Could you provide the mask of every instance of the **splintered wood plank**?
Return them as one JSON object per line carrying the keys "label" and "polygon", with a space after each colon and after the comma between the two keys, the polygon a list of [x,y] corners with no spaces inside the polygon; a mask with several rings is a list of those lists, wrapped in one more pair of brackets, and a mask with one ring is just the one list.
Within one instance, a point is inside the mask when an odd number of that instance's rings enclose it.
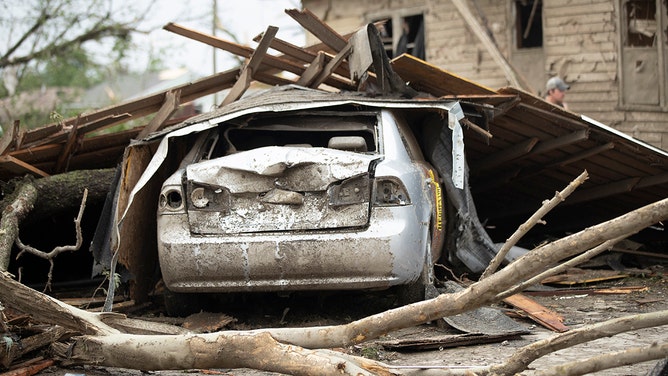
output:
{"label": "splintered wood plank", "polygon": [[0,140],[0,155],[5,155],[11,150],[12,146],[17,146],[17,140],[19,132],[19,126],[20,122],[17,120],[14,121],[12,126],[8,129]]}
{"label": "splintered wood plank", "polygon": [[506,303],[526,313],[531,319],[549,329],[558,332],[564,332],[569,330],[570,328],[563,324],[563,318],[557,313],[540,304],[534,300],[522,294],[516,294],[502,300]]}
{"label": "splintered wood plank", "polygon": [[328,46],[338,53],[340,51],[345,48],[347,44],[347,40],[328,25],[307,9],[302,10],[294,9],[287,9],[284,11],[303,27]]}
{"label": "splintered wood plank", "polygon": [[[35,141],[43,139],[58,133],[63,129],[63,124],[59,123],[55,123],[42,127],[26,131],[23,135],[21,142],[23,144],[29,144]],[[72,118],[70,119],[74,120],[77,118]]]}
{"label": "splintered wood plank", "polygon": [[0,156],[0,175],[5,176],[21,176],[27,174],[31,174],[36,176],[43,177],[49,176],[49,174],[31,165],[9,155]]}
{"label": "splintered wood plank", "polygon": [[226,105],[240,98],[247,90],[253,78],[253,74],[257,71],[262,61],[265,56],[271,42],[278,30],[278,28],[273,26],[269,26],[258,46],[247,63],[244,67],[239,78],[223,101],[220,106]]}
{"label": "splintered wood plank", "polygon": [[352,44],[347,44],[333,59],[328,62],[315,80],[310,85],[312,88],[316,88],[322,84],[334,71],[344,60],[352,51]]}
{"label": "splintered wood plank", "polygon": [[305,71],[298,80],[297,85],[305,86],[305,87],[309,86],[315,80],[322,70],[324,68],[325,54],[324,52],[319,52],[316,56],[311,62]]}
{"label": "splintered wood plank", "polygon": [[[284,54],[283,57],[300,62],[300,63],[307,64],[314,60],[319,52],[327,53],[326,60],[331,58],[331,56],[337,52],[322,43],[318,43],[307,47],[300,47],[279,38],[274,38],[270,46],[273,49]],[[340,65],[335,69],[334,73],[345,77],[349,75],[348,61],[342,61]],[[342,35],[345,40],[349,40],[354,33]],[[257,43],[261,39],[262,33],[252,39]]]}
{"label": "splintered wood plank", "polygon": [[568,272],[548,277],[542,280],[541,283],[546,284],[568,285],[569,286],[590,284],[626,278],[630,275],[611,270],[587,270],[576,268],[571,268]]}
{"label": "splintered wood plank", "polygon": [[445,348],[450,348],[462,346],[468,346],[499,342],[519,337],[522,333],[489,334],[475,333],[463,333],[465,334],[441,335],[424,336],[420,338],[404,338],[391,340],[377,341],[376,343],[388,350],[400,350],[404,351],[427,350]]}
{"label": "splintered wood plank", "polygon": [[[238,55],[246,58],[250,58],[254,51],[252,48],[236,44],[217,37],[205,34],[176,24],[171,23],[163,27],[166,30],[206,44]],[[272,69],[277,69],[281,71],[286,71],[301,76],[306,69],[302,63],[297,63],[288,59],[274,56],[267,54],[262,61],[262,66],[260,70]],[[329,76],[325,83],[335,88],[352,90],[354,87],[349,82]]]}
{"label": "splintered wood plank", "polygon": [[180,89],[175,91],[168,91],[165,95],[165,99],[163,104],[156,114],[146,127],[144,127],[137,137],[141,139],[151,133],[161,129],[168,119],[178,110],[180,103]]}
{"label": "splintered wood plank", "polygon": [[69,132],[68,138],[58,158],[56,165],[54,169],[55,173],[61,173],[66,166],[69,159],[72,153],[76,151],[76,142],[78,138],[77,126],[76,122],[73,127]]}
{"label": "splintered wood plank", "polygon": [[408,54],[403,54],[391,61],[392,68],[397,73],[416,90],[426,92],[438,97],[449,95],[495,94],[494,90],[478,84],[444,70]]}
{"label": "splintered wood plank", "polygon": [[[63,125],[70,126],[77,122],[80,132],[82,128],[87,132],[99,129],[97,121],[104,125],[110,125],[107,121],[115,120],[111,125],[131,119],[136,119],[154,113],[162,106],[166,92],[172,90],[181,90],[181,102],[187,102],[217,92],[230,88],[233,84],[240,71],[239,67],[206,77],[193,82],[173,87],[167,90],[116,105],[107,107],[93,112],[66,119],[62,123],[48,125],[33,132],[27,132],[22,141],[22,147],[42,145],[54,142],[55,138],[38,136],[36,131],[47,130],[53,135],[53,129],[61,130]],[[60,142],[66,139],[67,135],[59,134]],[[40,140],[32,145],[28,145],[31,141]],[[88,124],[92,125],[88,129]]]}

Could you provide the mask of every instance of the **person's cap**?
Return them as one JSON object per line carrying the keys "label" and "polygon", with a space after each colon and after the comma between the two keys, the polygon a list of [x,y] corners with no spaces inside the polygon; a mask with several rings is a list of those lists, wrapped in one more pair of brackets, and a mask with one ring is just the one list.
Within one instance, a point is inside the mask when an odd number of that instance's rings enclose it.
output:
{"label": "person's cap", "polygon": [[565,91],[567,90],[571,87],[565,83],[560,77],[556,76],[551,78],[547,81],[546,87],[547,91],[554,89],[558,89],[561,91]]}

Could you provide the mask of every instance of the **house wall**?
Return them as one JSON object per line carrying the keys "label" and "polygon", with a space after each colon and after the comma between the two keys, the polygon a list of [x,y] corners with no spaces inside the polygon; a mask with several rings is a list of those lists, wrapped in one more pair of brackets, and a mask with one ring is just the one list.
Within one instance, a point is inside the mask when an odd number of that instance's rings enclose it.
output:
{"label": "house wall", "polygon": [[[666,106],[655,108],[624,107],[620,101],[621,84],[620,73],[620,0],[557,0],[543,1],[543,47],[526,51],[515,48],[514,37],[515,19],[511,1],[488,0],[467,0],[467,4],[478,20],[491,34],[500,52],[513,66],[518,75],[527,85],[524,89],[539,96],[543,96],[543,85],[550,76],[557,74],[572,86],[565,97],[571,111],[584,114],[601,122],[658,147],[668,150],[668,117]],[[302,0],[303,5],[341,33],[353,32],[369,21],[385,13],[390,14],[408,9],[423,11],[425,26],[426,58],[430,63],[491,88],[499,88],[511,85],[502,70],[466,23],[450,0],[380,0],[365,2],[350,0]]]}

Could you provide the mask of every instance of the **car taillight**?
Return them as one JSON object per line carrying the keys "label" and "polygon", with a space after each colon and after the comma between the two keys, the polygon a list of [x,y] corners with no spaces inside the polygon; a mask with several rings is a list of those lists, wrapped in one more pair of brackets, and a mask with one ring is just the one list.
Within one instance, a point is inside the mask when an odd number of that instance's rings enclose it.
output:
{"label": "car taillight", "polygon": [[160,210],[169,211],[175,211],[183,209],[183,199],[182,192],[180,187],[168,187],[161,192],[159,202],[159,206]]}
{"label": "car taillight", "polygon": [[189,197],[188,208],[193,210],[214,211],[219,212],[225,215],[229,214],[230,206],[230,192],[225,188],[200,185],[191,183],[189,186]]}
{"label": "car taillight", "polygon": [[397,179],[389,177],[382,177],[380,178],[376,178],[375,183],[374,205],[379,206],[398,206],[410,204],[410,198],[404,185]]}
{"label": "car taillight", "polygon": [[369,201],[369,178],[367,174],[357,176],[343,180],[340,184],[333,185],[328,188],[329,204],[331,206],[338,206],[356,204],[367,202]]}

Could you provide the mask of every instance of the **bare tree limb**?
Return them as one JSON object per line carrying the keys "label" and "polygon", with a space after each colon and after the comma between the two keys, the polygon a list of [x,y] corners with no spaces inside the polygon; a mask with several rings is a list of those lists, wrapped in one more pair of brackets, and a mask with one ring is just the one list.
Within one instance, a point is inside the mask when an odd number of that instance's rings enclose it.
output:
{"label": "bare tree limb", "polygon": [[16,238],[16,243],[21,251],[17,254],[16,259],[20,258],[26,252],[38,257],[48,260],[50,264],[47,281],[44,291],[51,289],[52,275],[53,277],[54,260],[60,253],[76,251],[80,249],[83,242],[83,239],[81,227],[81,222],[86,203],[88,193],[88,189],[84,189],[82,200],[78,214],[74,221],[76,234],[76,241],[75,245],[61,246],[57,246],[51,251],[47,253],[30,246],[23,244],[18,236]]}
{"label": "bare tree limb", "polygon": [[[530,363],[547,354],[566,348],[605,337],[609,337],[627,331],[664,325],[668,325],[668,311],[659,311],[644,314],[632,315],[578,328],[531,344],[516,351],[504,364],[490,367],[490,373],[511,375],[526,370]],[[663,356],[635,361],[631,363],[619,364],[615,367],[668,356],[668,348],[664,344]],[[580,373],[560,373],[555,373],[561,375],[567,374],[571,375]],[[593,372],[602,368],[585,372]]]}
{"label": "bare tree limb", "polygon": [[[69,348],[75,362],[134,368],[147,370],[231,367],[246,367],[295,374],[338,374],[346,372],[368,374],[355,368],[372,367],[375,374],[397,373],[384,364],[360,359],[358,364],[346,357],[337,357],[317,349],[343,347],[373,339],[388,332],[464,312],[495,301],[498,294],[523,280],[540,273],[545,267],[615,237],[635,232],[668,218],[668,198],[629,213],[541,247],[519,259],[489,277],[455,293],[441,295],[431,300],[412,304],[367,317],[345,325],[304,328],[275,328],[246,331],[227,331],[204,334],[166,335],[135,335],[122,333],[116,328],[118,323],[123,321],[119,315],[87,312],[65,304],[14,281],[6,274],[0,275],[0,301],[20,311],[29,312],[38,320],[57,324],[77,330],[86,335],[73,338],[74,344]],[[309,364],[317,364],[325,369],[309,368]],[[110,318],[117,320],[112,328]]]}
{"label": "bare tree limb", "polygon": [[9,58],[30,36],[37,32],[44,24],[50,17],[45,8],[44,8],[31,28],[26,31],[5,53],[0,59],[0,60],[4,60]]}
{"label": "bare tree limb", "polygon": [[501,264],[509,250],[537,223],[548,213],[561,202],[562,202],[578,187],[588,178],[588,173],[585,171],[571,182],[565,189],[560,192],[556,192],[554,197],[551,200],[543,202],[543,205],[526,221],[513,233],[499,250],[496,255],[479,278],[479,280],[483,280],[496,271]]}
{"label": "bare tree limb", "polygon": [[574,376],[587,374],[598,371],[653,360],[662,359],[668,357],[668,342],[661,344],[653,344],[649,346],[628,349],[623,351],[605,354],[584,360],[571,362],[536,372],[536,376],[547,376],[570,375]]}
{"label": "bare tree limb", "polygon": [[524,290],[530,286],[539,283],[544,279],[562,272],[570,268],[580,264],[605,251],[611,249],[614,245],[629,236],[627,234],[614,239],[608,240],[596,247],[555,267],[550,269],[531,278],[496,296],[500,300]]}
{"label": "bare tree limb", "polygon": [[19,228],[19,224],[32,210],[37,199],[37,189],[31,184],[23,184],[13,197],[8,198],[13,201],[4,208],[0,222],[0,272],[7,271],[9,264],[13,243],[18,238]]}

